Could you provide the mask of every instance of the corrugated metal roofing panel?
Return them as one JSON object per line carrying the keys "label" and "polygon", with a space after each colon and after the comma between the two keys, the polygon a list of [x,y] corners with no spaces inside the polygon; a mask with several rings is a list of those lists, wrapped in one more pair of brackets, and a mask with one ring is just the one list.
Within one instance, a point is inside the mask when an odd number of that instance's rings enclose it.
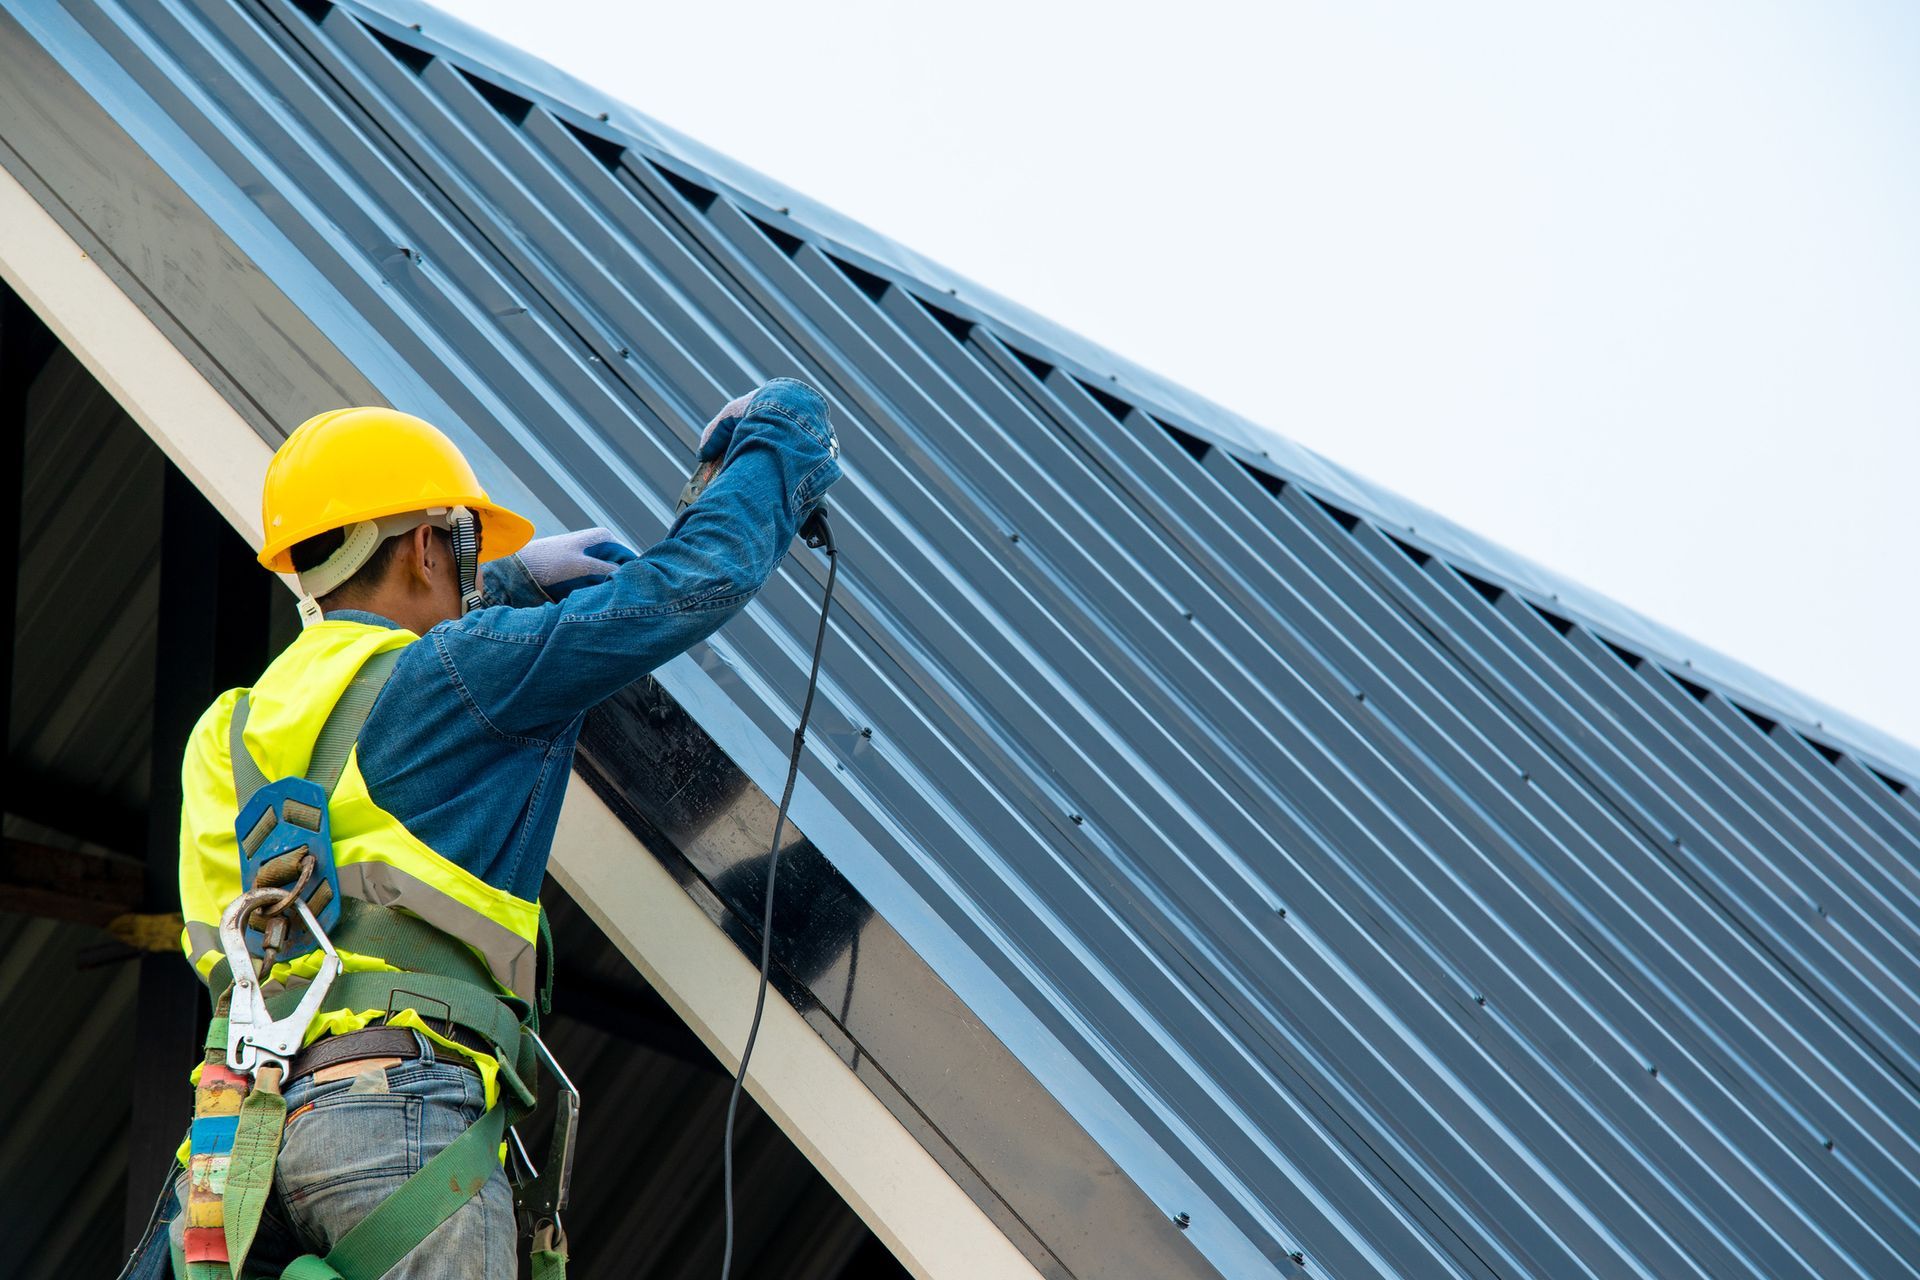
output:
{"label": "corrugated metal roofing panel", "polygon": [[[834,400],[851,477],[835,497],[845,585],[799,817],[817,846],[1080,1120],[1224,1274],[1307,1267],[1334,1276],[1901,1276],[1919,1271],[1920,1011],[1913,918],[1920,833],[1903,752],[1850,728],[1809,740],[1806,706],[1721,663],[1677,664],[1673,639],[1443,528],[1411,535],[1399,506],[1320,465],[1251,458],[1249,430],[1142,377],[1092,379],[1092,350],[991,302],[961,304],[865,232],[838,239],[743,192],[769,189],[543,91],[483,46],[409,35],[406,8],[193,0],[135,6],[74,0],[59,14],[13,11],[377,387],[450,421],[521,485],[546,526],[602,519],[641,539],[660,528],[685,471],[693,426],[732,390],[774,372],[808,377]],[[818,571],[793,560],[750,613],[662,680],[755,777],[769,770],[804,654]]]}

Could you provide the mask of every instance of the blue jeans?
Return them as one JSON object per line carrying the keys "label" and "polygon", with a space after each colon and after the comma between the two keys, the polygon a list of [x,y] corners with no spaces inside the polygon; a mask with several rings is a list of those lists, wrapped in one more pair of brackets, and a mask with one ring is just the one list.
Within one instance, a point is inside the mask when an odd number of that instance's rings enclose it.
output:
{"label": "blue jeans", "polygon": [[[435,1060],[431,1043],[416,1034],[420,1057],[392,1067],[318,1084],[306,1077],[285,1089],[288,1116],[272,1192],[246,1269],[275,1276],[300,1253],[324,1256],[339,1238],[482,1115],[484,1103],[480,1076],[465,1067]],[[386,1275],[391,1280],[514,1280],[517,1229],[505,1170],[496,1169],[485,1185]],[[168,1227],[173,1249],[179,1250],[186,1222],[182,1213]],[[184,1205],[187,1188],[184,1172],[174,1184],[177,1202]]]}

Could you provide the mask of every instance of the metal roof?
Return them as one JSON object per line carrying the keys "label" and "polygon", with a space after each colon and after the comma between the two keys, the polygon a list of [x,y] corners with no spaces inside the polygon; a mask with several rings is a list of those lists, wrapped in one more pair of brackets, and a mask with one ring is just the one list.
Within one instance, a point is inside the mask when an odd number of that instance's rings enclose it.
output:
{"label": "metal roof", "polygon": [[[389,399],[450,424],[547,528],[601,520],[644,540],[665,524],[699,420],[755,378],[791,372],[833,400],[850,475],[835,497],[843,587],[796,817],[815,849],[1151,1200],[1203,1273],[1444,1276],[1901,1276],[1920,1272],[1919,824],[1912,753],[1482,543],[964,284],[421,7],[238,0],[72,1],[62,8],[7,2],[12,18],[192,201],[173,221],[204,217],[331,345],[314,367],[343,362]],[[818,590],[818,566],[797,558],[722,637],[661,671],[658,683],[763,791],[777,778]],[[968,1140],[952,1103],[911,1091],[984,1185],[1024,1216],[1053,1274],[1072,1274],[1095,1246],[1018,1200],[1023,1153]],[[209,321],[181,327],[270,439],[302,415],[267,347]],[[62,214],[112,244],[112,192]],[[121,242],[121,266],[158,294],[183,288]],[[53,190],[102,190],[35,157],[11,154]]]}

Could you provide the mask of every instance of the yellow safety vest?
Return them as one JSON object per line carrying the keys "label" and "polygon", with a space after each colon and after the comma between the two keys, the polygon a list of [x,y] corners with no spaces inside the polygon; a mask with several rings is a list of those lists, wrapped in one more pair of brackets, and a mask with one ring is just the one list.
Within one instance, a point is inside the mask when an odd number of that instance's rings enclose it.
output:
{"label": "yellow safety vest", "polygon": [[[341,895],[405,911],[472,948],[503,990],[532,1004],[535,1000],[540,905],[487,883],[429,846],[373,801],[360,771],[356,749],[349,753],[328,807]],[[362,664],[378,653],[417,642],[410,631],[328,619],[305,629],[248,690],[249,712],[243,731],[246,747],[268,779],[305,774],[322,725]],[[241,892],[241,855],[233,826],[239,810],[228,736],[240,690],[230,690],[202,716],[189,739],[182,772],[181,892],[184,920],[182,948],[204,982],[224,956],[218,936],[223,911]],[[358,1030],[387,1015],[383,1009],[324,1011],[307,1031],[307,1040]],[[263,993],[305,985],[321,960],[316,951],[273,968]],[[435,1041],[480,1062],[490,1106],[495,1094],[494,1062],[434,1033],[408,1010],[390,1020],[426,1031]],[[346,971],[398,971],[384,958],[340,949]]]}

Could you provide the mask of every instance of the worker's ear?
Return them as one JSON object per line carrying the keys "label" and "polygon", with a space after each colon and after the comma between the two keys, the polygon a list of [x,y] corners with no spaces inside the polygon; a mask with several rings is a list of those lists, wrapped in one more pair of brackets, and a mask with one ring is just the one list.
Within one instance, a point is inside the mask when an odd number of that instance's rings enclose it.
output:
{"label": "worker's ear", "polygon": [[409,553],[406,559],[418,586],[432,590],[442,577],[452,572],[451,556],[434,535],[435,531],[431,525],[422,524],[409,533]]}

